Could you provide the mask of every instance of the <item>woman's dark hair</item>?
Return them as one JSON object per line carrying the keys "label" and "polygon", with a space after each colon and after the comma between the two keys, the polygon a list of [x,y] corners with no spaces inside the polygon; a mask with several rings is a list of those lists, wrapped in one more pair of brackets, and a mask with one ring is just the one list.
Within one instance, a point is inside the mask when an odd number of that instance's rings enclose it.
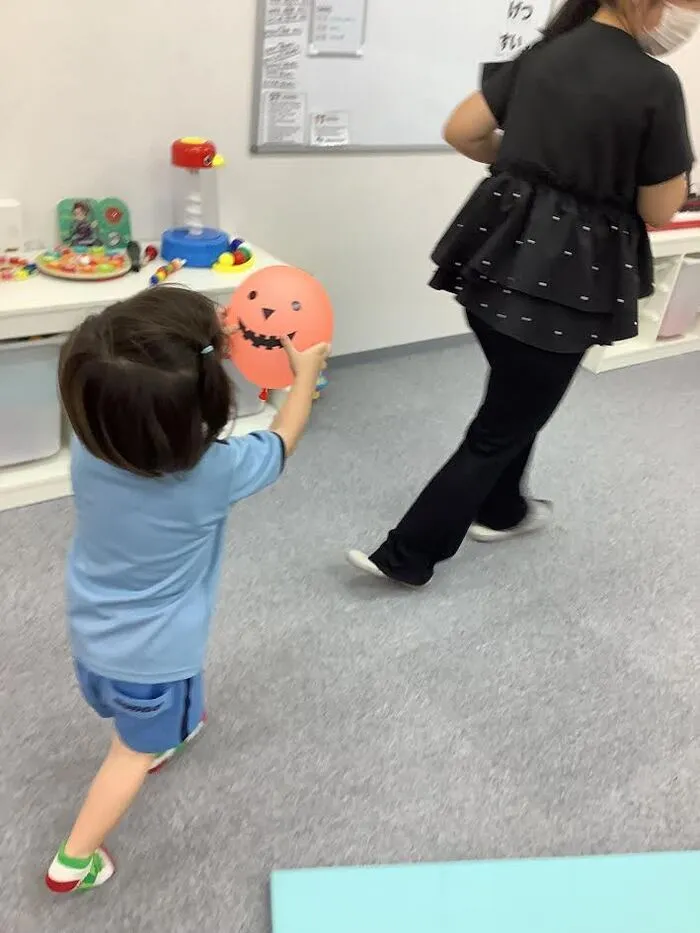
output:
{"label": "woman's dark hair", "polygon": [[142,476],[155,477],[190,469],[195,466],[223,429],[232,413],[233,390],[221,363],[227,343],[215,304],[199,293],[174,285],[157,285],[88,318],[73,331],[62,348],[59,366],[59,386],[61,399],[75,434],[91,454],[113,465]]}
{"label": "woman's dark hair", "polygon": [[594,16],[600,8],[601,4],[598,0],[565,0],[543,31],[543,37],[544,41],[556,38],[579,27]]}
{"label": "woman's dark hair", "polygon": [[[602,7],[607,7],[621,16],[626,23],[633,28],[638,25],[641,13],[632,0],[565,0],[543,31],[543,40],[547,41],[556,38],[577,28],[595,16]],[[658,7],[664,0],[649,0],[649,8]]]}

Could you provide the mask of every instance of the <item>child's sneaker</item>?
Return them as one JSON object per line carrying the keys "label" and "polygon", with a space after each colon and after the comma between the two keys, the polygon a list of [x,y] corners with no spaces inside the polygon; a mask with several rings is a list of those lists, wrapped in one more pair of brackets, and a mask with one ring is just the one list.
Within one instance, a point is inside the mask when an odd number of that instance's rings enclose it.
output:
{"label": "child's sneaker", "polygon": [[67,856],[62,845],[55,857],[45,877],[45,882],[48,888],[54,893],[64,894],[76,891],[86,891],[101,886],[115,874],[115,864],[106,849],[100,847],[89,857],[81,859]]}
{"label": "child's sneaker", "polygon": [[183,742],[176,746],[155,757],[153,762],[148,771],[149,774],[154,774],[160,772],[171,759],[180,752],[200,734],[206,724],[207,718],[205,713],[197,726],[192,731]]}

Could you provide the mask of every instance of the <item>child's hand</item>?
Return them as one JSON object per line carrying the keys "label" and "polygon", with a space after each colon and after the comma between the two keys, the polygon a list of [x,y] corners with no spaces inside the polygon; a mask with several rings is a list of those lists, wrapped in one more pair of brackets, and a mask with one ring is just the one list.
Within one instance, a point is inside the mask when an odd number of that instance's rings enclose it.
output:
{"label": "child's hand", "polygon": [[294,375],[298,378],[308,378],[315,383],[325,366],[331,348],[329,343],[319,343],[303,351],[296,350],[287,336],[280,338],[283,347],[288,357]]}
{"label": "child's hand", "polygon": [[298,351],[287,337],[281,337],[281,342],[289,360],[295,379],[283,405],[273,421],[270,429],[279,435],[284,445],[287,455],[293,453],[300,439],[309,417],[318,377],[324,367],[331,348],[328,343],[320,343],[303,351]]}
{"label": "child's hand", "polygon": [[228,338],[240,328],[228,324],[227,317],[227,309],[220,307],[217,310],[217,314],[222,332]]}

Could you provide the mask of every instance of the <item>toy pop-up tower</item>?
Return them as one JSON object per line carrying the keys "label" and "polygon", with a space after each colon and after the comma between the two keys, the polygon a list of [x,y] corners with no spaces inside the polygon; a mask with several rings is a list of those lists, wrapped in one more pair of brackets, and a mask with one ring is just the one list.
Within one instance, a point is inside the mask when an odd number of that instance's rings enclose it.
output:
{"label": "toy pop-up tower", "polygon": [[215,175],[211,170],[224,165],[224,159],[219,155],[213,142],[202,137],[186,137],[174,141],[171,147],[171,163],[178,170],[174,200],[176,226],[165,231],[162,238],[161,255],[166,260],[183,259],[190,267],[205,268],[212,266],[221,254],[229,249],[229,238],[225,232],[218,228],[218,200]]}

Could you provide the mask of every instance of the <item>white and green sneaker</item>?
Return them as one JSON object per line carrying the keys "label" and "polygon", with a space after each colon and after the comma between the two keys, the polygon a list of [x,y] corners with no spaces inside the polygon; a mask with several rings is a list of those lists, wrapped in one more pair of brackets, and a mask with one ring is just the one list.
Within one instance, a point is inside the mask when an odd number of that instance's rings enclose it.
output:
{"label": "white and green sneaker", "polygon": [[168,762],[187,747],[201,732],[206,724],[207,718],[205,713],[197,726],[192,731],[182,743],[154,757],[153,762],[148,770],[148,774],[154,774],[160,772]]}
{"label": "white and green sneaker", "polygon": [[107,882],[115,873],[115,864],[106,849],[100,847],[90,856],[86,858],[77,858],[66,855],[64,845],[62,845],[51,864],[45,877],[46,886],[54,893],[61,894],[71,893],[77,891],[87,891],[100,886]]}

